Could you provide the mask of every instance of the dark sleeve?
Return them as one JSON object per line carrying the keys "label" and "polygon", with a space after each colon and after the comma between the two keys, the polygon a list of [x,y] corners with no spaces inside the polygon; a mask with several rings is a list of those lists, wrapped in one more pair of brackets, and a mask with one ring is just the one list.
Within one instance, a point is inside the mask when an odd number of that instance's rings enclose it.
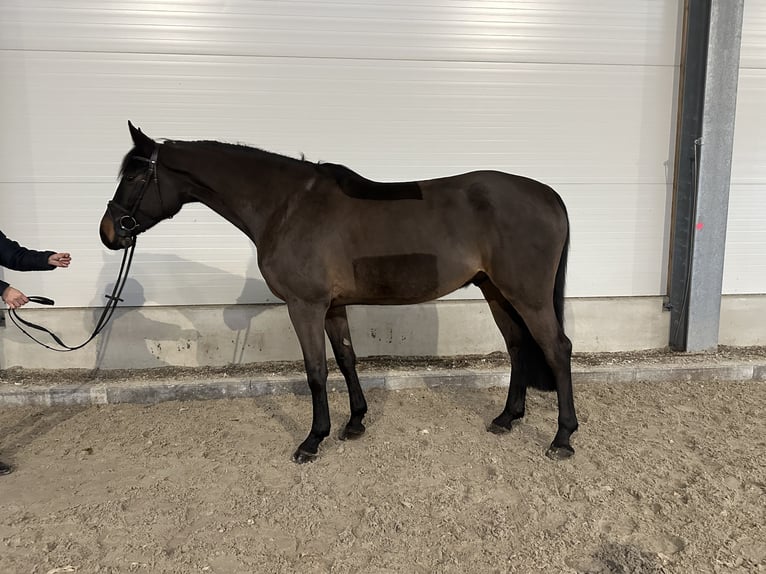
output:
{"label": "dark sleeve", "polygon": [[0,232],[0,265],[7,268],[19,271],[33,271],[50,270],[56,267],[48,264],[48,260],[53,251],[39,251],[28,249],[23,247]]}
{"label": "dark sleeve", "polygon": [[4,293],[5,289],[10,286],[7,282],[0,280],[0,296]]}

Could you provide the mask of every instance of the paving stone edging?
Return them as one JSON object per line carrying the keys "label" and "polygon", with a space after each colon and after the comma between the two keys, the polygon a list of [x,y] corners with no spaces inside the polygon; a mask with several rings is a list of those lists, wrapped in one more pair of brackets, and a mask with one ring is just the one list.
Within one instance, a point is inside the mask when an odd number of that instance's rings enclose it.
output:
{"label": "paving stone edging", "polygon": [[[172,400],[202,400],[232,398],[248,398],[289,393],[296,394],[307,394],[308,390],[304,375],[290,376],[261,376],[257,378],[223,378],[212,380],[164,380],[117,381],[94,383],[50,385],[0,385],[0,407],[23,406],[64,406],[130,403],[148,404]],[[766,381],[766,363],[736,363],[732,364],[649,365],[593,367],[573,369],[574,384],[585,382],[617,383],[693,381],[704,382],[731,381]],[[446,387],[453,388],[475,388],[508,387],[508,369],[496,370],[435,370],[408,372],[375,372],[359,374],[363,389],[382,389],[393,390]],[[345,392],[345,384],[340,376],[331,376],[328,380],[328,389],[332,392]]]}

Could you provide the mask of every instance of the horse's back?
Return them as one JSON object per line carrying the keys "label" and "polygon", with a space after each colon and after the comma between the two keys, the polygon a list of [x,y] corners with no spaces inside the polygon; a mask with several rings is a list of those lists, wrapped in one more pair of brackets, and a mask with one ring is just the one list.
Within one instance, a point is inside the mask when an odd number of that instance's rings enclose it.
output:
{"label": "horse's back", "polygon": [[[416,212],[433,210],[443,206],[469,208],[463,211],[463,215],[471,211],[504,210],[524,202],[539,209],[552,208],[557,211],[564,204],[552,188],[536,180],[499,171],[484,170],[428,180],[397,182],[379,182],[368,179],[347,167],[339,164],[322,163],[317,165],[319,173],[332,181],[332,187],[360,208],[367,202],[374,202],[376,210],[382,206],[377,202],[392,202],[391,206],[400,207],[401,211]],[[460,205],[460,199],[465,199],[465,204]]]}
{"label": "horse's back", "polygon": [[422,194],[422,201],[409,206],[407,211],[417,218],[431,218],[448,221],[450,226],[463,230],[467,233],[473,229],[479,236],[492,233],[520,238],[535,233],[545,233],[548,229],[552,235],[566,235],[568,228],[568,217],[561,197],[549,186],[536,180],[503,172],[486,170],[470,172],[454,176],[416,182]]}
{"label": "horse's back", "polygon": [[486,243],[488,236],[516,237],[517,241],[548,229],[552,235],[566,236],[568,221],[562,200],[552,188],[536,180],[498,171],[477,171],[441,178],[419,181],[384,183],[369,180],[342,165],[320,164],[322,173],[330,180],[309,210],[313,218],[319,216],[338,230],[345,229],[357,239],[361,236],[381,242],[399,243],[410,241],[413,248],[423,243],[460,244],[465,247],[473,243]]}

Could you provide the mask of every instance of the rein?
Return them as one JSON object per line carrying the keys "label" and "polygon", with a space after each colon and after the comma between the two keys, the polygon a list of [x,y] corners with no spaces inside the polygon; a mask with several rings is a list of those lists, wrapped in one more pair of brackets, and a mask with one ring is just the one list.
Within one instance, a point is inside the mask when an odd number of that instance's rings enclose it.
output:
{"label": "rein", "polygon": [[[135,239],[130,249],[125,249],[122,262],[116,283],[111,294],[104,295],[108,301],[91,335],[81,344],[74,346],[70,346],[64,343],[61,338],[46,328],[26,320],[19,316],[16,309],[9,309],[9,314],[13,323],[28,337],[40,345],[50,350],[61,352],[69,352],[82,348],[94,339],[104,328],[112,316],[119,302],[123,301],[120,297],[129,273],[136,244]],[[24,328],[24,326],[46,333],[62,348],[57,348],[42,342]],[[27,298],[32,302],[45,305],[54,305],[54,300],[39,296],[31,296]]]}
{"label": "rein", "polygon": [[[127,280],[136,245],[136,235],[142,231],[141,226],[136,219],[140,204],[151,181],[155,181],[161,205],[162,199],[156,170],[159,145],[154,150],[150,159],[137,157],[136,159],[150,163],[149,170],[144,179],[143,184],[131,209],[127,209],[113,200],[109,201],[107,205],[107,210],[115,224],[115,233],[121,237],[130,237],[132,241],[130,247],[125,249],[118,276],[111,294],[104,294],[107,302],[92,334],[81,344],[74,346],[69,346],[59,337],[48,329],[26,320],[19,316],[16,309],[8,309],[12,321],[24,334],[38,344],[50,350],[58,352],[68,352],[80,349],[92,341],[105,327],[111,318],[119,302],[123,301],[120,297]],[[23,327],[47,333],[60,348],[54,347],[39,340]],[[46,305],[54,305],[54,301],[46,297],[38,296],[29,296],[30,302]],[[113,213],[116,209],[120,214],[118,218]]]}

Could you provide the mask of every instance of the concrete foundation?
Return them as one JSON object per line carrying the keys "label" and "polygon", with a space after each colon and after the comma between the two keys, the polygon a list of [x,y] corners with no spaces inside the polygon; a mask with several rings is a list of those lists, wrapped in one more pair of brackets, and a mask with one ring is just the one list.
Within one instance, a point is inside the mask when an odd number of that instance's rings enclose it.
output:
{"label": "concrete foundation", "polygon": [[[10,321],[1,329],[0,368],[148,368],[164,366],[216,366],[257,362],[298,360],[302,357],[284,305],[237,305],[225,307],[147,307],[118,309],[110,325],[89,346],[71,353],[57,353],[42,348],[26,338]],[[349,313],[354,346],[359,356],[392,355],[448,356],[489,353],[506,349],[484,301],[440,301],[422,305],[398,307],[353,307]],[[664,348],[668,342],[669,313],[662,311],[662,297],[567,299],[566,330],[577,352],[604,352]],[[766,344],[766,296],[724,297],[721,321],[721,344],[742,346]],[[101,310],[93,309],[34,308],[30,306],[20,311],[26,319],[47,326],[71,346],[87,338]]]}

